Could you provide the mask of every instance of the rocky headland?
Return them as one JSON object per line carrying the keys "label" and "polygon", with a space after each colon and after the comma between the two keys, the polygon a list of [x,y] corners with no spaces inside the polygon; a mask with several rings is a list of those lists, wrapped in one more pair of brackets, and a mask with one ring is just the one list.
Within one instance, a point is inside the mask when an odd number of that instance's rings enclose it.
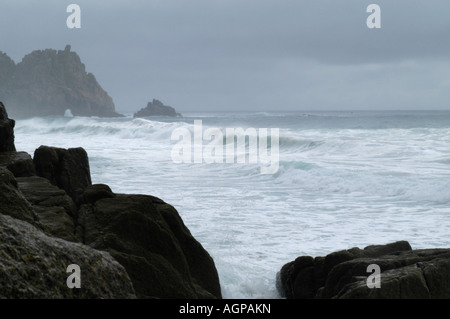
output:
{"label": "rocky headland", "polygon": [[134,114],[134,118],[141,117],[160,116],[177,117],[181,117],[182,115],[176,111],[173,107],[165,105],[160,101],[155,99],[152,100],[154,101],[148,103],[146,107],[142,109],[135,113]]}
{"label": "rocky headland", "polygon": [[72,51],[70,45],[67,45],[64,50],[47,49],[34,51],[23,58],[17,65],[7,54],[0,52],[0,96],[7,106],[9,114],[14,118],[22,118],[40,116],[63,116],[69,108],[74,116],[79,116],[117,117],[122,115],[116,112],[113,100],[97,81],[94,75],[86,72],[85,67],[77,53]]}
{"label": "rocky headland", "polygon": [[[64,149],[41,145],[32,156],[24,152],[17,152],[14,145],[14,120],[8,118],[4,105],[0,104],[0,298],[193,298],[222,298],[218,274],[213,259],[197,240],[193,237],[174,207],[155,197],[148,195],[116,194],[105,184],[92,184],[91,180],[88,155],[83,148]],[[81,288],[69,289],[66,282],[69,275],[65,269],[73,263],[81,267]]]}

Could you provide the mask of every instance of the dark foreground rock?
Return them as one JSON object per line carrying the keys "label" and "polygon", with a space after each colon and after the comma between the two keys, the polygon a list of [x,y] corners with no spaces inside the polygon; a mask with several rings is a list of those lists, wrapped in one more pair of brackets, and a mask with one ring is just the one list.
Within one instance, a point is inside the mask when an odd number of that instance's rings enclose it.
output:
{"label": "dark foreground rock", "polygon": [[24,152],[19,152],[12,151],[8,152],[0,152],[0,166],[5,167],[14,174],[15,177],[19,177],[32,176],[36,175],[35,169],[32,158],[28,153]]}
{"label": "dark foreground rock", "polygon": [[134,118],[140,117],[159,116],[180,117],[181,117],[181,114],[176,112],[176,111],[173,107],[164,105],[161,101],[155,99],[154,98],[152,102],[148,102],[147,107],[140,110],[138,112],[134,113]]}
{"label": "dark foreground rock", "polygon": [[104,186],[94,186],[87,188],[85,197],[88,202],[82,205],[79,214],[79,225],[83,236],[83,242],[97,249],[107,251],[125,267],[133,282],[137,295],[142,298],[221,298],[221,293],[218,275],[212,258],[195,238],[191,234],[174,208],[158,198],[145,195],[127,195],[108,193]]}
{"label": "dark foreground rock", "polygon": [[40,224],[41,229],[47,234],[70,241],[77,242],[82,242],[75,231],[75,225],[77,218],[77,208],[75,204],[65,191],[51,184],[47,179],[36,176],[30,177],[22,177],[16,178],[19,189],[29,203],[31,204]]}
{"label": "dark foreground rock", "polygon": [[14,131],[15,121],[9,118],[5,107],[1,101],[0,104],[0,152],[15,151],[14,136]]}
{"label": "dark foreground rock", "polygon": [[65,149],[45,146],[41,146],[34,152],[34,163],[37,175],[38,175],[47,179],[54,185],[64,189],[67,193],[77,204],[80,203],[81,197],[86,187],[92,184],[88,156],[86,151],[82,148],[75,148]]}
{"label": "dark foreground rock", "polygon": [[26,199],[20,190],[19,190],[17,182],[12,173],[7,169],[3,167],[0,167],[0,215],[8,215],[13,217],[17,219],[25,221],[35,225],[38,221],[38,218],[31,205]]}
{"label": "dark foreground rock", "polygon": [[[51,299],[72,298],[135,298],[134,290],[127,273],[123,267],[107,253],[93,249],[84,245],[72,243],[56,238],[46,236],[40,230],[25,222],[0,214],[0,299],[5,298],[47,298]],[[81,288],[68,289],[67,282],[70,273],[67,273],[67,267],[73,264],[79,265],[81,271],[80,282]]]}
{"label": "dark foreground rock", "polygon": [[[108,185],[98,184],[92,185],[87,154],[83,148],[64,149],[42,146],[35,151],[33,160],[27,153],[8,150],[0,153],[0,298],[218,298],[222,298],[218,274],[213,259],[197,240],[193,237],[176,210],[172,206],[153,196],[114,194]],[[74,290],[67,287],[66,282],[67,276],[66,267],[71,264],[80,265],[82,272],[82,288]]]}
{"label": "dark foreground rock", "polygon": [[[401,241],[390,244],[370,246],[363,249],[356,248],[335,252],[323,257],[317,257],[303,256],[283,266],[278,274],[277,287],[280,293],[288,299],[324,299],[337,298],[360,299],[364,298],[377,299],[421,299],[425,298],[442,299],[450,299],[450,249],[425,249],[413,250],[407,241]],[[379,265],[381,273],[380,288],[369,288],[367,284],[368,278],[372,273],[366,269],[372,264]]]}

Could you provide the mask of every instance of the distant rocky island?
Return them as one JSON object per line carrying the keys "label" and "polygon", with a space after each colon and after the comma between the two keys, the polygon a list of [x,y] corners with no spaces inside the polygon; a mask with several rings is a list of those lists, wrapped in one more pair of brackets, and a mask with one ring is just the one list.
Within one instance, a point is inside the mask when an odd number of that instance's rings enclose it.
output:
{"label": "distant rocky island", "polygon": [[148,102],[147,106],[138,111],[139,112],[134,113],[134,118],[139,117],[160,116],[177,117],[181,117],[182,115],[176,111],[173,107],[165,105],[160,101],[155,99],[154,98],[152,102]]}
{"label": "distant rocky island", "polygon": [[86,72],[85,67],[77,53],[71,51],[71,46],[67,45],[64,50],[47,49],[34,51],[24,57],[20,63],[16,64],[6,53],[0,52],[0,97],[8,106],[9,114],[15,118],[24,118],[38,116],[64,115],[69,108],[74,116],[85,116],[116,117],[123,116],[115,111],[115,106],[113,100],[97,81],[94,75]]}

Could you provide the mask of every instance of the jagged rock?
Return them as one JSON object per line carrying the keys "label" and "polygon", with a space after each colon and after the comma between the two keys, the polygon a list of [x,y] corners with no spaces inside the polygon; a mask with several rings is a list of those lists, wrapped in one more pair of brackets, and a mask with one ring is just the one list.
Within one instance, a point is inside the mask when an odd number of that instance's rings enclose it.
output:
{"label": "jagged rock", "polygon": [[14,143],[14,131],[15,121],[9,118],[4,104],[0,101],[0,152],[16,151]]}
{"label": "jagged rock", "polygon": [[56,50],[50,49],[34,51],[26,56],[17,65],[4,53],[0,53],[0,92],[8,106],[11,116],[18,118],[38,116],[58,115],[62,116],[69,108],[74,116],[94,116],[113,117],[122,116],[115,112],[115,107],[112,98],[103,90],[92,73],[86,73],[85,67],[77,53],[71,51],[69,44],[64,50]]}
{"label": "jagged rock", "polygon": [[25,177],[17,178],[18,188],[27,200],[32,206],[38,217],[39,222],[43,231],[50,235],[74,242],[81,242],[81,238],[75,234],[76,227],[75,222],[77,215],[77,208],[71,198],[67,195],[65,191],[51,184],[47,179],[36,176],[31,177]]}
{"label": "jagged rock", "polygon": [[84,191],[86,187],[92,184],[88,156],[86,152],[83,148],[73,148],[65,149],[45,146],[41,146],[35,151],[33,159],[37,175],[46,178],[53,184],[66,191],[66,192],[74,201],[77,205],[81,202]]}
{"label": "jagged rock", "polygon": [[[0,214],[0,298],[29,299],[43,298],[47,299],[78,298],[88,299],[99,298],[135,298],[133,286],[124,268],[107,253],[95,250],[85,245],[67,242],[61,239],[46,236],[40,230],[29,224]],[[67,280],[71,273],[67,273],[67,267],[73,264],[79,265],[81,272],[81,288],[70,289],[67,285]]]}
{"label": "jagged rock", "polygon": [[[399,252],[393,255],[384,255],[377,258],[359,258],[345,262],[336,266],[330,273],[323,292],[325,298],[365,298],[398,299],[450,298],[450,253],[450,249],[425,249],[423,250],[416,250]],[[366,271],[369,264],[376,264],[380,266],[381,270],[381,289],[368,289],[366,281],[368,275]],[[439,271],[428,272],[432,269]]]}
{"label": "jagged rock", "polygon": [[173,107],[164,105],[163,103],[158,100],[154,99],[153,100],[152,102],[148,102],[147,107],[142,109],[135,113],[134,112],[134,117],[140,117],[159,116],[180,117],[181,117],[181,114],[176,112],[176,111]]}
{"label": "jagged rock", "polygon": [[5,167],[13,173],[15,177],[19,177],[32,176],[36,175],[36,174],[32,158],[28,153],[24,152],[2,152],[0,155],[0,166]]}
{"label": "jagged rock", "polygon": [[[450,249],[432,249],[412,250],[408,242],[402,241],[386,245],[369,246],[364,249],[354,248],[333,253],[326,256],[313,258],[307,256],[303,256],[283,266],[278,276],[278,288],[281,294],[288,298],[304,299],[309,298],[321,298],[325,299],[336,298],[373,298],[388,299],[450,298]],[[372,264],[377,264],[381,270],[381,288],[374,288],[370,289],[367,285],[367,277],[371,274],[367,272],[367,267]]]}
{"label": "jagged rock", "polygon": [[112,191],[108,185],[102,184],[94,184],[96,185],[91,185],[86,188],[83,194],[83,203],[89,204],[90,203],[94,203],[98,200],[105,198],[113,198],[117,196],[112,192]]}
{"label": "jagged rock", "polygon": [[106,250],[124,266],[133,282],[138,297],[177,298],[221,298],[220,285],[216,268],[211,257],[190,233],[174,208],[156,197],[141,195],[128,195],[116,194],[113,198],[103,197],[96,200],[91,195],[91,203],[82,205],[79,214],[79,223],[83,236],[84,243],[101,250]]}
{"label": "jagged rock", "polygon": [[33,224],[37,225],[38,221],[38,218],[31,205],[25,198],[18,188],[17,182],[12,173],[7,169],[3,167],[0,167],[0,214],[7,215],[11,216],[17,219],[23,220]]}

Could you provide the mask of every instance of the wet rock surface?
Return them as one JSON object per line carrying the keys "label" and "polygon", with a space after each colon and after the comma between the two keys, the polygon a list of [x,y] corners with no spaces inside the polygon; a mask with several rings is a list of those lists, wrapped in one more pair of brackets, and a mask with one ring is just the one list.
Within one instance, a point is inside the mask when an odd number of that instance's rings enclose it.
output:
{"label": "wet rock surface", "polygon": [[[289,299],[328,299],[332,298],[353,299],[421,299],[425,298],[442,299],[450,299],[450,249],[423,249],[413,250],[408,242],[400,241],[390,244],[369,246],[363,249],[355,248],[335,252],[323,257],[302,256],[283,266],[278,275],[277,287],[281,295]],[[373,281],[367,282],[372,273],[367,271],[370,265],[377,265],[380,270],[380,288],[370,288]]]}

